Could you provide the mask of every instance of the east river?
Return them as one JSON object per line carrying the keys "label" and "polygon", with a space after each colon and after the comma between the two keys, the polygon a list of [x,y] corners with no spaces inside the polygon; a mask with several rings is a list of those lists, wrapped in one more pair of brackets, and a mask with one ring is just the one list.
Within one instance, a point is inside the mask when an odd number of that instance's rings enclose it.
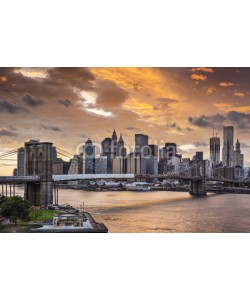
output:
{"label": "east river", "polygon": [[[165,191],[145,192],[113,191],[99,192],[65,189],[59,189],[59,204],[67,203],[79,208],[84,202],[84,210],[90,212],[96,221],[104,223],[108,228],[110,232],[167,232],[250,232],[250,195],[245,194],[209,194],[208,196],[194,197],[185,192],[169,192]],[[23,194],[23,190],[19,189],[16,193]]]}

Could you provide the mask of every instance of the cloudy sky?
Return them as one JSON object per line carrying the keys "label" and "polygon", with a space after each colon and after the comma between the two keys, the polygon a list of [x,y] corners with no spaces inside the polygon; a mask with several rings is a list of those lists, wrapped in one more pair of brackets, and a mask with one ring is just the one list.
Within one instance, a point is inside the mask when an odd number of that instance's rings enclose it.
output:
{"label": "cloudy sky", "polygon": [[[196,150],[204,151],[205,158],[209,158],[208,147],[209,137],[213,136],[213,131],[222,137],[222,125],[231,125],[235,126],[235,137],[240,139],[246,164],[250,165],[250,138],[249,134],[250,124],[250,68],[225,68],[192,67],[188,68],[0,68],[0,152],[16,149],[29,139],[39,139],[43,141],[49,141],[71,153],[76,153],[81,145],[89,137],[96,143],[111,135],[114,128],[118,134],[123,133],[124,140],[128,147],[132,147],[135,133],[143,133],[149,135],[150,143],[156,143],[160,146],[167,142],[176,142],[183,157],[192,157]],[[3,175],[12,173],[14,161],[0,161],[0,173]]]}

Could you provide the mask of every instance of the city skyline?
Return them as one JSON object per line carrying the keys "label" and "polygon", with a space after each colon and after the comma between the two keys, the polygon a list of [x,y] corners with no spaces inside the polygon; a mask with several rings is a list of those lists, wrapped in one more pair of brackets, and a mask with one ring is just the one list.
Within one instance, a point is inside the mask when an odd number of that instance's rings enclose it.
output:
{"label": "city skyline", "polygon": [[[209,139],[218,132],[218,137],[223,138],[222,126],[234,126],[235,134],[234,146],[238,137],[240,142],[246,166],[250,165],[249,140],[248,134],[250,115],[250,92],[248,88],[248,83],[250,76],[250,68],[0,68],[0,112],[1,116],[0,127],[0,151],[3,152],[23,146],[24,141],[40,138],[45,141],[50,141],[74,154],[78,146],[83,143],[89,138],[95,143],[99,143],[106,137],[111,135],[114,128],[123,134],[124,142],[129,148],[134,142],[134,135],[140,133],[148,135],[150,144],[157,143],[161,148],[167,142],[173,142],[177,144],[178,150],[183,156],[192,158],[196,151],[203,151],[205,159],[209,159]],[[4,167],[2,162],[1,173],[9,175],[14,167],[8,166]]]}

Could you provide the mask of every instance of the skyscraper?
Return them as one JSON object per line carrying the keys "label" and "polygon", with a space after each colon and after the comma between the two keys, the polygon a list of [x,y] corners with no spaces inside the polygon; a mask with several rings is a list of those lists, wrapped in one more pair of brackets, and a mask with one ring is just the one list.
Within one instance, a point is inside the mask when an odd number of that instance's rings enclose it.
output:
{"label": "skyscraper", "polygon": [[197,151],[194,157],[194,160],[199,161],[203,160],[203,152],[202,151],[198,151],[198,153]]}
{"label": "skyscraper", "polygon": [[23,147],[22,147],[18,149],[17,160],[17,176],[24,176],[24,166],[25,152]]}
{"label": "skyscraper", "polygon": [[101,143],[102,147],[102,151],[101,155],[107,157],[107,173],[112,173],[112,164],[111,151],[111,147],[112,139],[107,137],[107,138],[104,139]]}
{"label": "skyscraper", "polygon": [[141,174],[141,166],[140,161],[141,163],[140,157],[139,155],[135,155],[135,153],[129,153],[127,157],[127,173],[136,174]]}
{"label": "skyscraper", "polygon": [[223,129],[223,141],[222,158],[223,166],[232,167],[233,167],[234,163],[234,127],[232,126],[224,126]]}
{"label": "skyscraper", "polygon": [[83,174],[94,174],[95,172],[95,148],[91,140],[89,138],[85,143],[84,147],[83,148]]}
{"label": "skyscraper", "polygon": [[176,155],[177,151],[177,147],[176,143],[165,143],[165,146],[160,149],[160,159],[165,159],[170,160]]}
{"label": "skyscraper", "polygon": [[147,135],[141,134],[135,134],[135,154],[138,155],[138,154],[143,156],[145,157],[149,154],[148,137]]}
{"label": "skyscraper", "polygon": [[124,141],[122,137],[122,134],[120,134],[120,137],[117,144],[117,155],[120,156],[125,157],[126,155],[126,147],[125,149],[124,144],[125,146]]}
{"label": "skyscraper", "polygon": [[107,156],[102,156],[95,158],[95,173],[98,174],[107,174]]}
{"label": "skyscraper", "polygon": [[149,147],[149,155],[155,157],[157,160],[158,162],[158,145],[152,144],[150,144]]}
{"label": "skyscraper", "polygon": [[245,155],[241,154],[240,144],[238,138],[236,144],[236,149],[234,153],[234,166],[240,167],[243,168],[244,166],[244,156]]}
{"label": "skyscraper", "polygon": [[176,143],[165,143],[166,154],[166,158],[169,159],[171,159],[176,155],[177,151],[177,147]]}
{"label": "skyscraper", "polygon": [[212,166],[216,165],[220,163],[220,138],[218,137],[213,137],[211,138],[210,139],[210,158],[211,166]]}
{"label": "skyscraper", "polygon": [[114,130],[112,135],[111,144],[111,157],[112,159],[116,157],[117,153],[117,135],[115,130]]}

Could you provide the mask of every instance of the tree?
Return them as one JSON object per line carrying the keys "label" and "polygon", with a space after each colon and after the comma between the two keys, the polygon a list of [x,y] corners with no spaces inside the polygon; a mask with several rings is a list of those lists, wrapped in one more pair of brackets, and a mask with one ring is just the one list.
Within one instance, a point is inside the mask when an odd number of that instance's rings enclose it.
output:
{"label": "tree", "polygon": [[1,206],[1,215],[7,218],[16,225],[17,223],[18,218],[19,220],[27,222],[29,219],[30,207],[29,202],[25,200],[20,196],[15,196],[11,197],[7,197],[4,202]]}

